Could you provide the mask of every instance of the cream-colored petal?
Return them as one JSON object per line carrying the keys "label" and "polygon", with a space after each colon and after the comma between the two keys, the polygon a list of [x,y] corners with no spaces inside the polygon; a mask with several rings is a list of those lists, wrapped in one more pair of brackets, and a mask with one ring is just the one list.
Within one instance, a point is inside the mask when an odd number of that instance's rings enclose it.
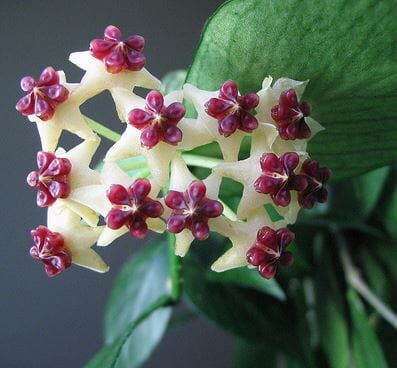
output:
{"label": "cream-colored petal", "polygon": [[175,235],[176,240],[175,247],[175,253],[177,256],[184,257],[187,253],[190,248],[192,241],[193,243],[194,237],[189,229],[184,229],[182,232]]}
{"label": "cream-colored petal", "polygon": [[149,229],[155,232],[159,233],[163,233],[166,229],[166,225],[164,221],[162,219],[158,218],[147,218],[146,222],[148,226]]}
{"label": "cream-colored petal", "polygon": [[222,272],[234,268],[241,267],[247,265],[246,254],[247,250],[254,244],[257,232],[262,226],[272,226],[271,221],[264,209],[255,211],[250,218],[245,222],[232,222],[232,224],[234,231],[229,237],[232,243],[232,247],[215,262],[211,267],[211,269],[217,272]]}
{"label": "cream-colored petal", "polygon": [[91,248],[97,240],[103,229],[103,227],[92,227],[86,226],[81,223],[80,216],[66,208],[61,206],[51,206],[48,210],[48,216],[47,220],[48,224],[48,228],[52,231],[59,232],[63,237],[65,242],[65,246],[69,249],[72,255],[72,262],[78,265],[100,272],[106,272],[108,268],[99,255],[94,252]]}
{"label": "cream-colored petal", "polygon": [[123,88],[112,88],[111,91],[112,96],[115,103],[117,113],[121,122],[128,122],[128,115],[131,110],[137,108],[144,109],[145,105],[145,99],[135,94],[130,90]]}
{"label": "cream-colored petal", "polygon": [[180,154],[179,154],[174,157],[171,163],[171,173],[169,189],[177,191],[184,192],[192,181],[196,180],[195,176],[190,172],[186,164],[182,158]]}
{"label": "cream-colored petal", "polygon": [[29,115],[29,120],[36,122],[38,129],[42,145],[42,150],[47,151],[54,152],[58,143],[62,131],[65,130],[77,135],[81,138],[87,140],[96,140],[97,136],[87,124],[82,115],[79,108],[79,104],[74,99],[68,98],[66,101],[58,105],[54,115],[51,119],[44,121],[33,115]]}
{"label": "cream-colored petal", "polygon": [[209,132],[204,125],[200,124],[197,119],[192,119],[186,118],[179,122],[178,126],[182,131],[183,135],[182,140],[178,145],[178,149],[185,150],[187,151],[210,143],[214,140],[212,136]]}
{"label": "cream-colored petal", "polygon": [[127,227],[123,225],[120,229],[114,230],[106,226],[100,236],[97,243],[98,246],[106,246],[110,245],[113,241],[125,234],[129,231]]}
{"label": "cream-colored petal", "polygon": [[100,214],[105,217],[111,208],[111,204],[106,195],[109,186],[100,184],[102,185],[92,185],[81,187],[75,190],[70,194],[69,199],[82,204],[86,206],[96,212]]}
{"label": "cream-colored petal", "polygon": [[142,148],[140,142],[140,138],[141,132],[137,129],[132,126],[127,125],[125,130],[121,137],[108,151],[105,158],[105,161],[110,162],[114,162],[118,160],[124,159],[141,155],[142,153]]}
{"label": "cream-colored petal", "polygon": [[66,207],[80,216],[88,225],[92,227],[96,227],[98,223],[99,219],[98,213],[93,210],[90,208],[69,198],[65,199],[59,199],[56,201],[56,205],[58,205]]}
{"label": "cream-colored petal", "polygon": [[97,253],[93,249],[89,248],[84,250],[76,249],[72,251],[72,255],[73,263],[80,266],[100,273],[104,273],[109,271],[109,267]]}
{"label": "cream-colored petal", "polygon": [[112,88],[123,88],[131,91],[135,86],[151,89],[159,89],[160,85],[160,81],[151,74],[144,68],[139,71],[130,71],[126,70],[115,74],[107,72],[104,63],[90,55],[89,51],[72,53],[69,58],[70,61],[87,72],[82,79],[80,87],[76,92],[76,97],[82,102],[98,94],[107,89],[112,93]]}

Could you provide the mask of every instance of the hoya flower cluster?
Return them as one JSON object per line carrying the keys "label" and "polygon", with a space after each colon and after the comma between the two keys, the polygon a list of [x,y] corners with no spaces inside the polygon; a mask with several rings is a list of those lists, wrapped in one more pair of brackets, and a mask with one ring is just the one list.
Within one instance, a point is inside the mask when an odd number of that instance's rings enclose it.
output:
{"label": "hoya flower cluster", "polygon": [[[300,208],[311,208],[317,202],[327,201],[327,190],[323,187],[330,175],[329,169],[322,167],[306,153],[307,143],[322,127],[310,117],[312,107],[301,99],[307,83],[284,78],[273,82],[271,76],[264,79],[261,91],[252,91],[241,95],[235,82],[226,80],[217,91],[206,91],[186,83],[183,89],[164,96],[160,93],[160,81],[145,69],[144,38],[135,34],[124,39],[118,27],[110,26],[105,29],[103,38],[91,41],[89,51],[72,53],[69,60],[86,72],[79,83],[68,83],[63,72],[47,66],[37,80],[32,77],[22,78],[21,87],[27,94],[18,101],[16,108],[38,127],[42,148],[37,154],[37,167],[27,176],[28,185],[37,188],[37,206],[48,208],[47,226],[41,225],[31,232],[34,244],[30,251],[33,258],[42,261],[49,276],[58,275],[73,263],[100,272],[108,271],[108,267],[92,246],[107,246],[124,234],[140,239],[146,236],[149,230],[160,233],[168,231],[176,234],[176,254],[184,257],[194,239],[205,240],[214,231],[229,239],[232,247],[211,266],[216,272],[244,266],[256,267],[264,278],[273,278],[279,264],[288,265],[293,261],[292,253],[286,250],[295,236],[286,226],[295,222]],[[120,119],[125,125],[123,136],[108,150],[100,172],[90,168],[91,160],[100,143],[100,139],[87,123],[80,111],[81,104],[107,89],[112,96]],[[223,156],[205,180],[198,180],[190,170],[186,152],[212,142],[218,143]],[[219,198],[220,184],[224,177],[240,182],[245,186],[235,215]],[[57,146],[63,129],[78,136],[83,141],[68,152]],[[120,164],[120,159],[141,158],[144,169],[129,175]],[[251,141],[250,156],[244,160],[238,159],[241,143],[247,135]],[[197,118],[187,118],[183,100],[192,102],[196,111]],[[281,216],[283,220],[272,221],[265,208],[270,203]],[[150,90],[144,100],[133,92],[136,86]]]}

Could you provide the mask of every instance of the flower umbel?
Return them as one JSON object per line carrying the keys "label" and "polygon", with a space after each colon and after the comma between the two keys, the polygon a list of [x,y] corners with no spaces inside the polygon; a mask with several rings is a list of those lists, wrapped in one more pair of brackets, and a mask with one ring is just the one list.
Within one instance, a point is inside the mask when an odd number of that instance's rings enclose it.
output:
{"label": "flower umbel", "polygon": [[146,236],[148,231],[148,227],[146,223],[146,218],[158,218],[163,214],[164,209],[161,203],[148,197],[151,190],[151,185],[148,179],[138,179],[127,189],[123,186],[119,184],[115,184],[111,186],[107,194],[108,199],[112,203],[112,207],[105,219],[108,227],[115,230],[120,228],[124,225],[128,227],[130,234],[136,238],[140,239]]}
{"label": "flower umbel", "polygon": [[219,201],[207,198],[206,195],[206,185],[201,181],[196,180],[191,183],[185,193],[173,190],[169,191],[165,199],[166,205],[173,210],[172,213],[167,222],[167,228],[170,232],[179,233],[185,229],[189,229],[197,240],[203,240],[208,238],[210,230],[208,224],[208,219],[221,216],[223,210],[223,206]]}
{"label": "flower umbel", "polygon": [[22,77],[21,84],[22,91],[29,92],[17,102],[16,109],[24,115],[27,116],[34,114],[39,118],[44,121],[51,119],[55,112],[57,105],[65,101],[69,95],[68,89],[60,83],[59,74],[51,67],[46,67],[40,75],[39,81],[30,76]]}
{"label": "flower umbel", "polygon": [[247,259],[248,263],[256,267],[261,276],[268,279],[273,278],[276,273],[278,264],[285,266],[291,265],[293,261],[293,257],[291,252],[285,250],[288,245],[294,240],[294,234],[286,228],[282,228],[276,231],[266,225],[258,231],[256,240],[254,244],[247,252]]}
{"label": "flower umbel", "polygon": [[57,275],[66,269],[71,266],[72,261],[71,254],[65,246],[63,236],[59,233],[50,231],[46,226],[40,226],[30,232],[35,244],[30,250],[30,254],[34,259],[42,261],[48,276],[53,277]]}

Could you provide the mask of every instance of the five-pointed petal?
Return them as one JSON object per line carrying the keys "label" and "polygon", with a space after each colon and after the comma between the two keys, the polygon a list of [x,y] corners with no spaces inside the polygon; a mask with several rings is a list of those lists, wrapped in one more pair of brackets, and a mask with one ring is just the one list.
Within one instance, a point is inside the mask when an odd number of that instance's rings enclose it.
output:
{"label": "five-pointed petal", "polygon": [[60,233],[64,237],[65,245],[71,253],[73,263],[98,272],[107,272],[109,268],[98,254],[91,248],[97,240],[103,229],[103,227],[92,227],[81,225],[80,216],[66,208],[58,206],[51,206],[48,210],[48,216],[47,223],[48,227],[51,231]]}

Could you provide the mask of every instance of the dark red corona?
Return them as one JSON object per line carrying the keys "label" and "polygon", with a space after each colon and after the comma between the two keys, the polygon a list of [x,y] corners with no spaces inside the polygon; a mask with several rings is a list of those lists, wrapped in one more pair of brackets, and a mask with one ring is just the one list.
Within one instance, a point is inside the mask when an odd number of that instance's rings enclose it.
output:
{"label": "dark red corona", "polygon": [[185,192],[174,191],[174,190],[169,191],[165,199],[166,205],[173,210],[172,213],[167,222],[167,228],[170,232],[179,233],[185,229],[189,229],[195,238],[201,240],[208,238],[210,230],[208,223],[208,219],[219,217],[223,212],[223,206],[219,201],[207,198],[206,195],[206,185],[201,181],[196,180],[191,183]]}
{"label": "dark red corona", "polygon": [[118,73],[124,70],[137,71],[141,70],[144,66],[146,62],[146,59],[142,52],[145,43],[143,37],[138,35],[132,35],[123,40],[123,37],[120,29],[111,25],[104,30],[104,39],[94,39],[90,44],[90,53],[96,58],[104,62],[106,69],[109,73]]}
{"label": "dark red corona", "polygon": [[212,117],[218,120],[218,129],[220,134],[227,137],[234,133],[238,129],[250,133],[258,127],[258,121],[253,115],[253,109],[259,104],[259,98],[257,94],[250,92],[240,97],[237,84],[233,81],[229,80],[229,81],[224,82],[220,88],[218,98],[212,98],[205,103],[206,112]]}

